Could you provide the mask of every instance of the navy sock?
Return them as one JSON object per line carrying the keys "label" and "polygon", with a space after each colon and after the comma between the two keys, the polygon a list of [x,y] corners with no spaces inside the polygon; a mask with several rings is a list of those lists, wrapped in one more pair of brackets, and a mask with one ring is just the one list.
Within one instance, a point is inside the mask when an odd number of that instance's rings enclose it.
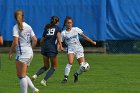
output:
{"label": "navy sock", "polygon": [[47,73],[44,79],[45,80],[47,81],[49,77],[50,78],[52,76],[55,70],[54,68],[51,68]]}
{"label": "navy sock", "polygon": [[39,69],[36,74],[38,76],[45,72],[47,69],[46,67],[43,67]]}

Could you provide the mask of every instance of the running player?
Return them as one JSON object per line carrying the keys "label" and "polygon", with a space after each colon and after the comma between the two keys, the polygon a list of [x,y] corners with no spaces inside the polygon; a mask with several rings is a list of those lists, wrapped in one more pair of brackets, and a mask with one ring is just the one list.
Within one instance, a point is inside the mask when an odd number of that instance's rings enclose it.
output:
{"label": "running player", "polygon": [[[60,47],[60,50],[64,50],[63,49],[60,38],[60,30],[58,26],[59,22],[59,18],[56,16],[52,16],[51,19],[50,23],[46,25],[43,35],[40,42],[42,46],[41,51],[42,56],[43,54],[43,58],[44,66],[39,69],[36,73],[36,74],[32,76],[32,80],[34,80],[40,75],[49,69],[49,70],[44,78],[41,82],[41,85],[46,86],[46,83],[49,78],[49,76],[50,78],[56,69],[57,65],[57,53],[58,55],[57,46],[57,40]],[[49,61],[51,62],[51,66],[50,68]]]}
{"label": "running player", "polygon": [[[17,24],[13,27],[13,40],[10,51],[9,52],[9,59],[13,58],[12,57],[12,55],[15,50],[16,47],[16,63],[17,75],[20,81],[20,83],[21,93],[27,93],[28,89],[28,85],[31,88],[32,92],[33,93],[39,93],[39,90],[35,87],[30,79],[26,74],[27,68],[30,64],[30,63],[32,60],[33,56],[33,52],[32,47],[33,49],[36,45],[37,41],[37,39],[32,29],[28,24],[24,22],[24,18],[22,17],[24,17],[23,12],[22,10],[17,10],[15,13],[15,19]],[[32,39],[32,44],[31,42]]]}
{"label": "running player", "polygon": [[85,61],[84,55],[84,51],[83,47],[80,42],[79,39],[78,35],[80,35],[85,39],[90,42],[94,45],[96,45],[96,42],[92,40],[85,35],[84,35],[82,30],[80,28],[76,27],[72,27],[73,22],[72,18],[67,16],[64,22],[64,26],[66,26],[66,30],[62,31],[61,35],[61,39],[62,43],[64,40],[65,44],[66,42],[67,48],[68,64],[66,65],[64,75],[64,80],[63,78],[62,83],[66,83],[67,82],[70,71],[71,68],[73,63],[74,57],[75,55],[79,64],[79,67],[77,71],[74,75],[74,82],[77,82],[78,80],[78,76],[83,72],[80,69],[80,65],[82,65]]}

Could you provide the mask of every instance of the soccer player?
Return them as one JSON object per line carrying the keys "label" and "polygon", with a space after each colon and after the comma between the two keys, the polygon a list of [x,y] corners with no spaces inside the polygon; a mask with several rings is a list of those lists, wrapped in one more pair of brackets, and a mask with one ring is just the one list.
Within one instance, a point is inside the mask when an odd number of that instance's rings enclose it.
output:
{"label": "soccer player", "polygon": [[3,45],[3,38],[1,34],[0,35],[0,45]]}
{"label": "soccer player", "polygon": [[76,27],[72,27],[73,21],[73,19],[72,18],[67,16],[64,22],[64,26],[66,26],[66,30],[62,31],[61,35],[61,39],[62,43],[64,41],[66,43],[67,47],[67,51],[68,63],[65,68],[64,76],[64,80],[63,78],[62,83],[67,83],[68,78],[70,71],[71,68],[73,63],[73,62],[75,55],[79,64],[79,67],[77,71],[74,75],[74,82],[76,83],[78,81],[78,77],[82,72],[82,70],[80,70],[80,65],[81,65],[85,62],[84,53],[83,54],[84,50],[83,47],[80,42],[79,39],[78,35],[80,35],[85,39],[90,42],[94,45],[96,45],[96,42],[92,40],[85,35],[84,35],[82,30],[80,28]]}
{"label": "soccer player", "polygon": [[[57,53],[58,55],[57,46],[57,40],[58,42],[58,43],[60,50],[63,50],[62,43],[61,45],[60,32],[60,28],[58,26],[59,22],[59,18],[56,16],[52,16],[50,22],[50,23],[45,26],[44,32],[43,34],[40,42],[42,46],[41,51],[42,56],[43,54],[43,58],[44,66],[39,69],[36,73],[36,74],[32,76],[32,80],[34,80],[40,75],[49,69],[49,70],[43,80],[41,81],[41,85],[46,86],[46,84],[47,80],[51,77],[56,69],[57,65]],[[50,68],[49,61],[51,62],[51,66]]]}
{"label": "soccer player", "polygon": [[[33,56],[33,52],[32,47],[33,49],[36,45],[37,41],[37,39],[32,29],[28,24],[24,22],[24,14],[22,10],[17,10],[14,15],[15,15],[16,24],[13,28],[13,40],[10,51],[9,52],[9,59],[13,58],[12,57],[12,55],[15,50],[16,47],[16,61],[17,77],[19,78],[20,82],[21,93],[27,93],[28,87],[29,85],[30,89],[31,87],[32,93],[39,93],[39,90],[35,87],[30,79],[26,74],[27,68],[30,64],[30,63],[32,60]],[[31,42],[32,39],[32,44]]]}

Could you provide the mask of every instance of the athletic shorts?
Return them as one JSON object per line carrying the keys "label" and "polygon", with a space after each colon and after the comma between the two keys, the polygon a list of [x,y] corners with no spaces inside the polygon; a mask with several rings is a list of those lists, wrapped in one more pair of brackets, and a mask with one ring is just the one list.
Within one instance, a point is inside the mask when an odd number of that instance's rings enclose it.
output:
{"label": "athletic shorts", "polygon": [[84,51],[83,47],[70,47],[68,48],[67,49],[67,54],[74,53],[74,54],[76,57],[78,59],[82,57],[84,57]]}
{"label": "athletic shorts", "polygon": [[32,53],[31,55],[28,55],[28,57],[23,55],[16,55],[16,61],[19,61],[23,63],[28,65],[29,66],[33,58],[33,57]]}
{"label": "athletic shorts", "polygon": [[41,54],[45,56],[52,57],[57,55],[59,53],[55,52],[57,53],[53,52],[45,52],[41,51]]}

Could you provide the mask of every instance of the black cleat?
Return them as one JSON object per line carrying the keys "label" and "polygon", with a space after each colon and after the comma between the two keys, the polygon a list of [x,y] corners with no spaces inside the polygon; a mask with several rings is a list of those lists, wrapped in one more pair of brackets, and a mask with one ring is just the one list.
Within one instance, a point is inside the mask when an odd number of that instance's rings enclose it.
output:
{"label": "black cleat", "polygon": [[60,82],[64,84],[67,83],[67,79],[64,79]]}
{"label": "black cleat", "polygon": [[74,83],[78,82],[78,74],[76,72],[74,75]]}

